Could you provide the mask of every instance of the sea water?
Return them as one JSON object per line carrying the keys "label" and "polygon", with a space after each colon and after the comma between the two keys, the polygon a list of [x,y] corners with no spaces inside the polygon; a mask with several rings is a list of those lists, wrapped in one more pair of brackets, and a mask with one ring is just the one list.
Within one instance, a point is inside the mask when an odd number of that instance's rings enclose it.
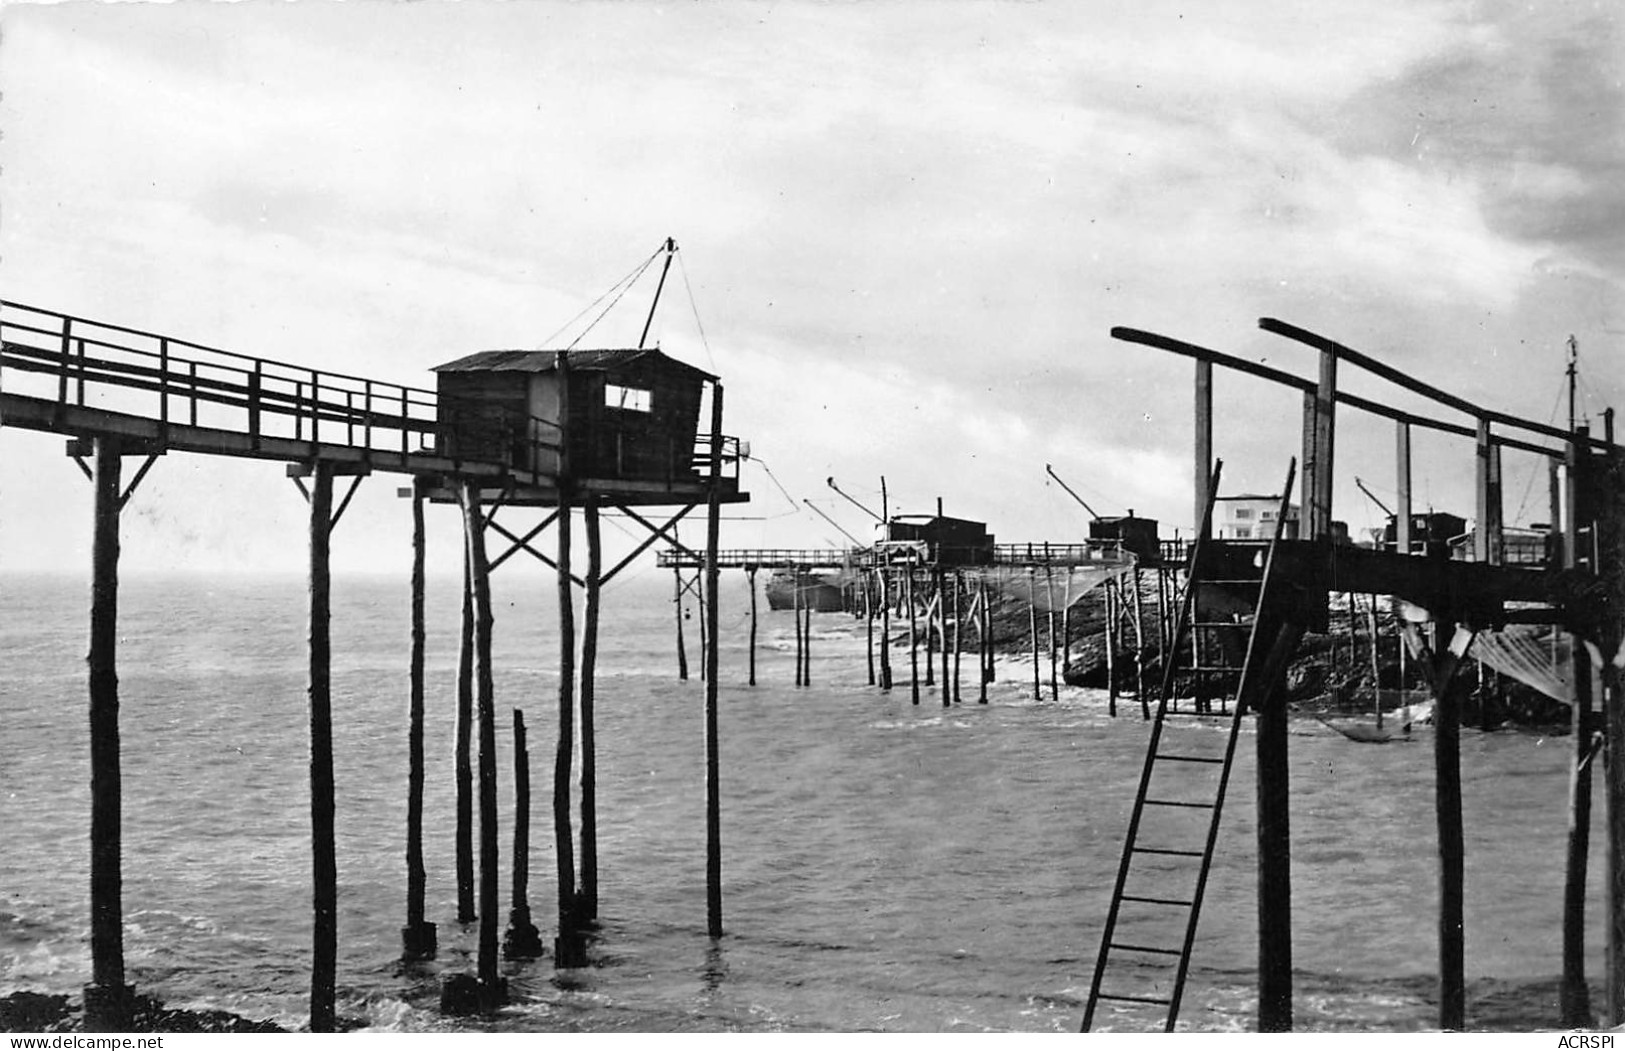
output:
{"label": "sea water", "polygon": [[[672,580],[650,570],[606,589],[596,704],[601,923],[587,969],[557,972],[548,960],[505,964],[514,1004],[484,1021],[442,1019],[437,999],[442,975],[473,969],[477,928],[455,923],[453,751],[459,581],[430,580],[425,840],[429,919],[439,924],[439,958],[411,967],[398,963],[404,912],[409,596],[404,579],[339,577],[333,586],[333,696],[337,799],[340,1016],[380,1029],[1045,1031],[1076,1029],[1081,1017],[1149,730],[1130,701],[1112,718],[1103,692],[1065,687],[1035,700],[1030,663],[1007,656],[981,705],[966,661],[961,703],[944,708],[936,686],[911,703],[905,652],[893,657],[899,685],[887,694],[867,685],[864,623],[838,613],[813,616],[812,686],[794,687],[792,614],[761,611],[756,687],[747,686],[748,595],[738,574],[723,578],[720,692],[724,939],[706,937],[703,686],[698,677],[700,621],[691,599],[682,614],[692,678],[679,681]],[[123,757],[125,953],[130,982],[172,1006],[224,1009],[297,1027],[308,1014],[311,912],[304,582],[297,578],[127,578],[121,591],[119,661]],[[1436,1025],[1437,881],[1431,738],[1425,726],[1391,745],[1358,744],[1308,719],[1293,725],[1291,739],[1295,1024],[1305,1030],[1422,1030]],[[87,587],[82,578],[11,574],[0,579],[0,988],[73,993],[88,981]],[[1529,732],[1463,733],[1469,1024],[1515,1030],[1555,1025],[1570,741]],[[513,571],[494,579],[503,912],[507,920],[513,796],[511,708],[525,710],[533,785],[530,905],[548,940],[556,907],[550,794],[557,728],[557,597],[550,577]],[[1254,1024],[1257,920],[1251,738],[1242,739],[1182,1011],[1181,1029],[1238,1031]],[[1592,859],[1589,974],[1601,976],[1600,848]],[[1096,1027],[1129,1024],[1103,1008]]]}

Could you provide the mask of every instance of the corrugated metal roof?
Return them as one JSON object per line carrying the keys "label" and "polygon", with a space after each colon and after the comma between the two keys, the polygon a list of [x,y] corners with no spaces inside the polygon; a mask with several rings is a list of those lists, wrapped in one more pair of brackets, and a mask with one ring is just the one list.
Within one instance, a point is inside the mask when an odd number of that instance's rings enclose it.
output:
{"label": "corrugated metal roof", "polygon": [[[532,373],[550,372],[556,368],[558,351],[546,350],[494,350],[473,353],[433,368],[433,372],[486,372],[509,371]],[[608,370],[627,366],[646,359],[652,359],[709,380],[718,379],[711,374],[668,356],[656,349],[588,349],[565,351],[570,369],[579,370]]]}

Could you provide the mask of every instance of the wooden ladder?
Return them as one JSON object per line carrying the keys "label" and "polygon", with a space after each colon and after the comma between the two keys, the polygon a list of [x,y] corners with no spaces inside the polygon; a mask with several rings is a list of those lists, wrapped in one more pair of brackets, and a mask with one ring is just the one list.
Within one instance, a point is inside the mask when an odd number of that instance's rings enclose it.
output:
{"label": "wooden ladder", "polygon": [[[1202,901],[1212,861],[1250,677],[1256,677],[1264,653],[1256,631],[1271,588],[1276,545],[1281,538],[1297,463],[1289,467],[1273,536],[1259,577],[1242,580],[1210,579],[1203,575],[1222,463],[1216,460],[1210,479],[1204,520],[1192,548],[1184,596],[1179,607],[1170,653],[1179,654],[1189,632],[1222,628],[1248,630],[1247,652],[1240,667],[1214,662],[1223,651],[1213,646],[1202,663],[1191,646],[1193,676],[1224,674],[1236,677],[1228,706],[1181,711],[1173,704],[1177,660],[1165,660],[1158,701],[1081,1028],[1090,1032],[1101,1002],[1114,1004],[1128,1022],[1145,1025],[1161,1013],[1164,1032],[1174,1031],[1193,948]],[[1198,595],[1202,584],[1257,586],[1252,626],[1233,621],[1201,621]],[[1106,985],[1109,970],[1120,984]],[[1178,723],[1178,734],[1164,733]]]}

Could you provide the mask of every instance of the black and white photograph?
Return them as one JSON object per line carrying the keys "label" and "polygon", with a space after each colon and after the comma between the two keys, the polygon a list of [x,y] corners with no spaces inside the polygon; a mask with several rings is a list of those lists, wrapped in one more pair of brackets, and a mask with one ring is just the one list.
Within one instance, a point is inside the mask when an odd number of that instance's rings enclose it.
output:
{"label": "black and white photograph", "polygon": [[559,1033],[620,1042],[710,1034],[1262,1034],[1538,1035],[1539,1047],[1609,1048],[1625,1021],[1625,454],[1614,434],[1625,370],[1625,9],[1601,0],[623,0],[0,0],[0,1027],[12,1047],[184,1048],[266,1032],[390,1046]]}

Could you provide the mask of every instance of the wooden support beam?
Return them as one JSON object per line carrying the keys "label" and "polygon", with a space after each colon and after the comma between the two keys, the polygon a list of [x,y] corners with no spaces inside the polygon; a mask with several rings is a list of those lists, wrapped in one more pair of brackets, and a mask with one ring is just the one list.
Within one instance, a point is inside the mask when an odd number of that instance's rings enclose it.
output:
{"label": "wooden support beam", "polygon": [[512,540],[509,547],[494,559],[491,560],[490,567],[493,572],[512,556],[522,549],[528,551],[545,562],[545,557],[529,546],[529,542],[538,536],[557,519],[556,509],[522,537]]}
{"label": "wooden support beam", "polygon": [[[756,654],[758,631],[758,604],[757,597],[756,566],[746,568],[749,594],[749,631],[747,657],[748,667],[748,685],[756,686]],[[873,632],[871,619],[869,635],[869,684],[874,685]]]}
{"label": "wooden support beam", "polygon": [[578,968],[586,965],[585,941],[578,922],[574,832],[571,813],[571,783],[575,731],[574,714],[577,665],[575,658],[576,637],[571,576],[572,493],[561,477],[558,525],[557,596],[559,620],[558,732],[554,767],[553,800],[558,906],[558,932],[554,945],[555,968]]}
{"label": "wooden support beam", "polygon": [[698,505],[690,502],[671,517],[663,527],[656,527],[625,505],[616,505],[624,514],[643,525],[650,534],[636,548],[602,576],[600,583],[607,584],[657,540],[665,539],[677,549],[686,551],[677,540],[674,532],[670,532],[681,520]]}
{"label": "wooden support beam", "polygon": [[905,569],[905,596],[909,617],[909,640],[911,683],[911,702],[914,706],[919,704],[920,695],[918,674],[917,627],[915,598],[913,585],[914,581],[914,567],[911,561]]}
{"label": "wooden support beam", "polygon": [[540,933],[532,921],[528,898],[528,877],[530,804],[529,757],[522,709],[514,708],[512,712],[514,741],[514,797],[512,877],[508,926],[503,937],[503,956],[508,959],[534,959],[541,956],[543,949]]}
{"label": "wooden support beam", "polygon": [[1588,647],[1576,638],[1572,647],[1570,671],[1575,698],[1571,707],[1571,732],[1574,748],[1574,761],[1570,771],[1570,799],[1563,915],[1563,967],[1560,988],[1560,1025],[1565,1028],[1593,1028],[1597,1024],[1591,1007],[1585,962],[1585,916],[1592,804],[1592,762],[1604,740],[1593,716],[1593,682],[1595,674]]}
{"label": "wooden support beam", "polygon": [[684,617],[683,602],[684,590],[680,568],[673,565],[674,583],[674,604],[676,627],[676,644],[678,663],[678,676],[680,681],[687,681],[689,674],[688,662],[685,644],[683,623]]}
{"label": "wooden support beam", "polygon": [[1411,550],[1412,488],[1410,424],[1402,420],[1395,423],[1396,431],[1396,486],[1397,496],[1395,513],[1396,539],[1396,553],[1409,554]]}
{"label": "wooden support beam", "polygon": [[[867,684],[873,687],[877,683],[875,656],[874,629],[873,590],[867,574],[862,576],[863,600],[863,612],[866,629],[866,658]],[[751,598],[751,684],[754,685],[754,648],[756,615],[754,577],[752,573]]]}
{"label": "wooden support beam", "polygon": [[598,913],[598,860],[596,827],[596,772],[595,683],[599,636],[602,557],[598,500],[589,492],[584,501],[584,522],[588,556],[581,660],[579,700],[581,730],[580,817],[580,845],[579,918],[584,924],[596,921]]}
{"label": "wooden support beam", "polygon": [[1249,645],[1249,658],[1257,654],[1257,671],[1243,673],[1244,681],[1235,703],[1256,712],[1256,777],[1259,955],[1258,1031],[1263,1032],[1287,1032],[1293,1027],[1290,794],[1286,693],[1286,673],[1304,633],[1304,626],[1271,610],[1258,613],[1266,621],[1255,629],[1255,637],[1265,644],[1256,651]]}
{"label": "wooden support beam", "polygon": [[92,550],[92,583],[88,669],[90,761],[90,892],[92,983],[83,989],[86,1029],[95,1033],[128,1031],[134,993],[125,983],[122,913],[122,787],[117,664],[121,453],[117,439],[99,438],[94,441],[94,516]]}
{"label": "wooden support beam", "polygon": [[425,583],[426,537],[424,507],[424,488],[421,481],[414,480],[412,499],[412,568],[411,572],[408,737],[407,843],[406,848],[407,886],[406,922],[401,931],[403,960],[433,959],[437,948],[436,926],[425,919],[426,873],[423,850],[425,673]]}
{"label": "wooden support beam", "polygon": [[312,832],[313,942],[309,1024],[311,1032],[335,1031],[335,991],[337,943],[337,874],[334,820],[335,810],[331,707],[330,584],[330,536],[332,515],[333,471],[326,461],[314,465],[309,504],[309,579],[308,692],[310,743],[309,772]]}
{"label": "wooden support beam", "polygon": [[952,701],[956,704],[961,702],[961,660],[963,645],[962,633],[963,629],[962,601],[963,581],[961,575],[956,571],[953,578],[953,603],[954,619],[952,685]]}
{"label": "wooden support beam", "polygon": [[706,587],[707,667],[705,720],[707,848],[707,931],[712,940],[723,936],[720,810],[719,672],[719,551],[723,391],[721,383],[712,382],[711,423],[706,554]]}
{"label": "wooden support beam", "polygon": [[1195,363],[1194,420],[1194,448],[1193,481],[1194,507],[1193,522],[1201,529],[1209,499],[1208,486],[1213,457],[1213,384],[1212,361],[1197,359]]}
{"label": "wooden support beam", "polygon": [[889,692],[894,684],[890,658],[891,632],[891,590],[889,569],[885,566],[878,566],[875,571],[878,579],[881,613],[880,668],[880,690]]}
{"label": "wooden support beam", "polygon": [[473,592],[475,703],[478,727],[477,775],[479,807],[479,922],[477,972],[480,1006],[487,1011],[506,1002],[506,984],[498,969],[498,918],[499,868],[494,689],[492,650],[493,615],[489,584],[489,565],[484,540],[485,532],[478,485],[472,481],[464,481],[460,491]]}
{"label": "wooden support beam", "polygon": [[455,832],[455,860],[458,901],[458,923],[467,924],[477,920],[473,850],[473,764],[472,757],[474,717],[474,618],[471,558],[466,537],[463,545],[463,584],[456,694],[456,720],[454,746]]}

